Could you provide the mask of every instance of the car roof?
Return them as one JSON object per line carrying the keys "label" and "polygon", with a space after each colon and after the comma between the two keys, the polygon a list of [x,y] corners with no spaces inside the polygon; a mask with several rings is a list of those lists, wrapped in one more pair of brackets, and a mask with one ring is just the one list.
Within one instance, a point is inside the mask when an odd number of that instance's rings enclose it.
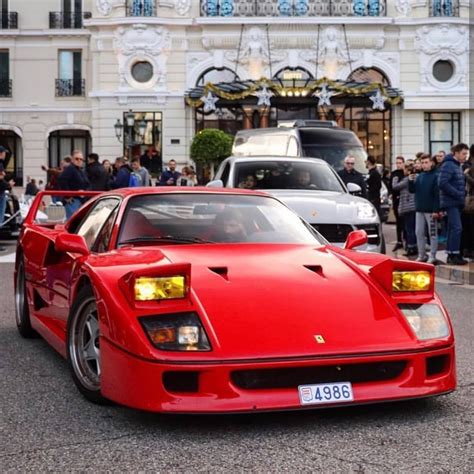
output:
{"label": "car roof", "polygon": [[246,156],[238,156],[228,156],[227,160],[234,162],[238,162],[267,161],[287,162],[289,161],[297,163],[314,163],[319,164],[325,166],[330,166],[326,161],[318,158],[287,156],[258,155]]}
{"label": "car roof", "polygon": [[230,194],[249,195],[269,197],[273,197],[269,193],[261,191],[251,190],[236,188],[213,188],[202,186],[191,187],[167,186],[157,186],[153,187],[141,187],[121,188],[99,194],[100,197],[109,196],[117,196],[126,197],[142,195],[161,194],[183,194],[187,193],[192,194]]}

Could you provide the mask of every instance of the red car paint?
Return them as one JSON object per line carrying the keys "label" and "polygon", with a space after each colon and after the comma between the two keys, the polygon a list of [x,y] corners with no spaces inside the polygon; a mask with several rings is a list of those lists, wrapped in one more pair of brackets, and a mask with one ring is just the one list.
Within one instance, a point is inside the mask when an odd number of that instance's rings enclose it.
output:
{"label": "red car paint", "polygon": [[[301,408],[297,387],[245,388],[237,386],[232,374],[236,371],[275,369],[283,370],[327,366],[343,368],[348,365],[405,362],[404,370],[389,380],[353,383],[354,403],[366,403],[437,395],[454,391],[456,383],[453,327],[446,338],[419,342],[398,307],[399,303],[437,303],[449,318],[433,288],[426,292],[397,295],[390,292],[392,270],[433,270],[432,265],[393,260],[383,255],[361,253],[323,245],[250,243],[128,246],[116,248],[119,227],[129,198],[138,194],[169,193],[250,194],[265,196],[253,191],[200,188],[135,188],[114,191],[104,195],[120,197],[121,202],[111,239],[109,252],[84,255],[56,252],[54,245],[57,236],[71,229],[76,218],[86,215],[95,198],[81,208],[65,226],[47,227],[34,223],[34,217],[45,195],[62,193],[46,192],[38,195],[23,226],[17,251],[22,253],[25,264],[28,302],[33,328],[64,357],[68,314],[80,286],[85,281],[90,282],[96,297],[100,321],[101,391],[105,397],[128,406],[153,411],[186,412],[228,412]],[[152,345],[139,322],[138,317],[182,312],[197,311],[213,349],[208,352],[172,352],[159,350]],[[155,302],[135,302],[126,283],[130,275],[161,274],[171,265],[181,264],[190,269],[190,292],[186,299]],[[163,383],[163,372],[195,372],[198,378],[198,390],[191,393],[168,390]],[[427,375],[426,359],[444,355],[445,364],[435,376]],[[33,291],[37,292],[45,304],[42,308],[35,307]],[[317,335],[323,336],[324,344],[316,341]]]}

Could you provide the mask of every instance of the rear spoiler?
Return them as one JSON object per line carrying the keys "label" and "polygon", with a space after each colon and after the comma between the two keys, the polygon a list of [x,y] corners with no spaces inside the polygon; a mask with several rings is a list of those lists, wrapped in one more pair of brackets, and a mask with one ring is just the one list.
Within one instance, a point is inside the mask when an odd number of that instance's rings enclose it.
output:
{"label": "rear spoiler", "polygon": [[104,193],[101,191],[69,191],[65,190],[63,191],[42,191],[37,194],[34,199],[28,211],[28,213],[24,221],[25,224],[32,224],[34,220],[40,206],[45,196],[72,197],[91,197]]}

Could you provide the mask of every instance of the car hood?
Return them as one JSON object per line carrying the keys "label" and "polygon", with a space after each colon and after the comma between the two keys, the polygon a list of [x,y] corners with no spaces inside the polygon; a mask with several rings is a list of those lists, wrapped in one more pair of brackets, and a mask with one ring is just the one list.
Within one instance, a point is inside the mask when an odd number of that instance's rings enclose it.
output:
{"label": "car hood", "polygon": [[200,314],[213,346],[212,358],[221,359],[241,359],[310,356],[329,354],[364,353],[413,348],[417,343],[403,318],[385,296],[369,281],[345,263],[328,248],[299,245],[267,244],[211,245],[189,245],[161,247],[162,254],[169,263],[191,262],[191,297]]}
{"label": "car hood", "polygon": [[370,204],[367,200],[352,195],[348,193],[325,191],[301,190],[270,190],[271,194],[278,198],[308,222],[317,224],[322,223],[352,224],[359,223],[369,223],[380,222],[376,214],[373,218],[361,219],[358,215],[358,203]]}

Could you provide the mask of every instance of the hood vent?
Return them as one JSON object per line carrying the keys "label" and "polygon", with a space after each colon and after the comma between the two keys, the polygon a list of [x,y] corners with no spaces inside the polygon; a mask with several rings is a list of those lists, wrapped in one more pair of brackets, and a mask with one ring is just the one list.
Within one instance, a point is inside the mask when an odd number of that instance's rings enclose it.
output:
{"label": "hood vent", "polygon": [[321,265],[304,265],[304,267],[313,272],[325,278],[324,273],[323,275],[323,270]]}
{"label": "hood vent", "polygon": [[209,267],[209,270],[215,273],[223,278],[224,280],[229,281],[228,274],[228,268],[226,267]]}

